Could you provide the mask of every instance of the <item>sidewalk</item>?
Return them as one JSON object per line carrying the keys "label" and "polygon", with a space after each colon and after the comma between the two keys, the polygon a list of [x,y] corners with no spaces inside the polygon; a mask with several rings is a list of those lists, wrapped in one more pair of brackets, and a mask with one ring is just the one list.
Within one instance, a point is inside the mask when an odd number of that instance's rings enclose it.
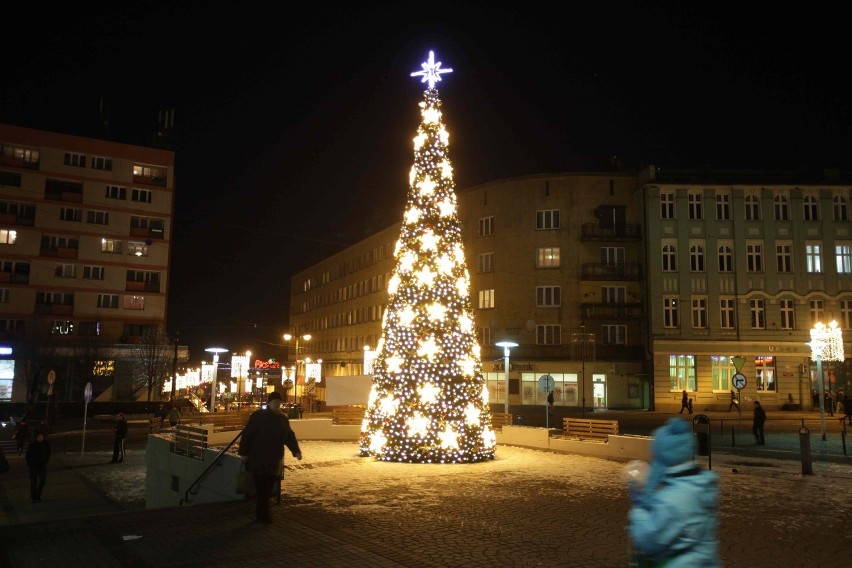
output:
{"label": "sidewalk", "polygon": [[[289,461],[281,505],[273,507],[273,525],[253,523],[253,503],[237,502],[144,510],[144,436],[132,439],[124,463],[111,465],[110,435],[88,438],[86,455],[80,455],[77,433],[69,433],[53,439],[54,452],[42,503],[31,504],[22,459],[11,455],[12,470],[0,478],[0,568],[27,568],[31,566],[144,567],[274,566],[319,567],[458,567],[543,566],[602,567],[626,565],[627,540],[623,528],[630,503],[619,477],[623,464],[613,461],[503,446],[498,447],[497,459],[479,464],[431,465],[375,462],[357,456],[357,442],[303,442],[304,462]],[[814,475],[802,475],[798,451],[798,434],[767,430],[767,446],[754,446],[747,425],[734,448],[717,431],[711,438],[712,469],[719,474],[723,497],[720,507],[720,552],[726,567],[765,566],[847,566],[852,512],[852,458],[844,457],[837,432],[823,443],[811,430]]]}

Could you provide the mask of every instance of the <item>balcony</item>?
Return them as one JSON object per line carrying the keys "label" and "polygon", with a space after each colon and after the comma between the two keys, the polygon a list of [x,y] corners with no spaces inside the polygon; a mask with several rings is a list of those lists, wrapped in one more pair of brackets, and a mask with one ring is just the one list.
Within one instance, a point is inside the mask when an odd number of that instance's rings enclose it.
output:
{"label": "balcony", "polygon": [[616,265],[604,264],[584,263],[582,267],[582,280],[589,280],[618,281],[632,280],[639,281],[642,277],[641,265],[637,264],[624,264]]}
{"label": "balcony", "polygon": [[126,291],[131,292],[151,292],[160,293],[160,287],[159,282],[148,282],[126,281]]}
{"label": "balcony", "polygon": [[29,160],[29,159],[6,155],[0,155],[0,165],[25,169],[35,170],[39,170],[40,166],[40,162],[37,160]]}
{"label": "balcony", "polygon": [[166,187],[167,180],[165,176],[155,175],[156,176],[151,176],[133,175],[133,182],[161,187]]}
{"label": "balcony", "polygon": [[130,236],[135,237],[149,238],[153,238],[162,239],[164,236],[164,230],[161,228],[133,227],[130,227]]}
{"label": "balcony", "polygon": [[583,303],[581,306],[583,318],[593,320],[641,320],[644,316],[643,303]]}
{"label": "balcony", "polygon": [[54,315],[69,316],[73,315],[74,307],[73,305],[59,304],[35,304],[35,315]]}
{"label": "balcony", "polygon": [[582,224],[581,240],[585,242],[593,242],[608,241],[612,242],[625,241],[631,241],[636,242],[640,241],[642,237],[641,226],[638,224],[622,224],[611,227],[604,227],[596,223]]}
{"label": "balcony", "polygon": [[45,257],[69,259],[74,259],[78,258],[78,248],[57,247],[59,248],[41,248],[39,254],[40,256]]}

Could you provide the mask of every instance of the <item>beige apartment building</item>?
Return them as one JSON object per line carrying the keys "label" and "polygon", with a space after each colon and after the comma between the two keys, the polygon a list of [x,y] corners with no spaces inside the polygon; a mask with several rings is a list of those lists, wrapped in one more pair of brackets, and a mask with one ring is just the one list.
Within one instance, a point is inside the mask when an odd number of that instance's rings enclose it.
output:
{"label": "beige apartment building", "polygon": [[0,401],[22,402],[38,391],[45,393],[50,388],[59,400],[81,400],[86,381],[93,381],[95,398],[103,390],[113,386],[112,399],[129,396],[132,348],[149,329],[165,329],[174,195],[174,152],[165,150],[73,136],[0,124],[0,354]]}
{"label": "beige apartment building", "polygon": [[[548,392],[538,385],[543,376],[553,378],[555,405],[590,408],[646,408],[650,406],[650,376],[646,370],[645,291],[640,261],[642,242],[640,208],[634,204],[638,192],[635,174],[584,173],[526,176],[483,184],[458,192],[459,215],[463,225],[466,260],[471,279],[471,295],[482,352],[482,367],[493,403],[517,405],[544,405]],[[393,252],[400,228],[398,223],[295,275],[291,284],[290,320],[297,334],[311,334],[311,341],[302,344],[302,355],[322,360],[323,376],[358,375],[364,373],[365,350],[374,348],[380,336],[387,283],[393,269]],[[508,392],[505,377],[503,349],[494,344],[505,339],[519,344],[510,353]]]}
{"label": "beige apartment building", "polygon": [[[767,408],[812,407],[811,392],[819,385],[815,363],[811,360],[810,331],[816,322],[837,321],[843,331],[847,355],[852,334],[852,226],[849,215],[852,187],[826,172],[817,177],[779,173],[657,171],[652,167],[641,174],[640,189],[645,240],[642,261],[647,270],[646,287],[656,408],[679,410],[682,391],[686,389],[696,408],[728,409],[734,369],[730,361],[735,355],[745,359],[741,369],[747,383],[740,392],[744,412],[750,413],[755,399]],[[849,358],[844,362],[824,362],[825,392],[849,391]]]}

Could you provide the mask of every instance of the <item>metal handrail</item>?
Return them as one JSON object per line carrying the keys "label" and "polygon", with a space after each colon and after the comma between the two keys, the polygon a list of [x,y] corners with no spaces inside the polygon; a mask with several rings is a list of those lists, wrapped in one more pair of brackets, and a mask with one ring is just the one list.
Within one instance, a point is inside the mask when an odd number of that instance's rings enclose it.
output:
{"label": "metal handrail", "polygon": [[185,502],[189,502],[189,495],[192,489],[202,481],[212,469],[214,465],[220,465],[223,456],[240,437],[244,430],[240,430],[233,440],[227,444],[227,445],[198,477],[193,482],[186,491],[183,499],[178,503],[182,506]]}

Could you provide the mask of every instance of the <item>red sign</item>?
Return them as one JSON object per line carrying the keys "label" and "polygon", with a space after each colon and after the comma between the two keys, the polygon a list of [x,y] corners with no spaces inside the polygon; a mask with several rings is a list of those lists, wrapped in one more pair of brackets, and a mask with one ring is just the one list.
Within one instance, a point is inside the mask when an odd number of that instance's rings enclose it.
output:
{"label": "red sign", "polygon": [[274,360],[263,361],[261,360],[256,360],[254,364],[254,369],[280,369],[281,367],[280,363]]}

